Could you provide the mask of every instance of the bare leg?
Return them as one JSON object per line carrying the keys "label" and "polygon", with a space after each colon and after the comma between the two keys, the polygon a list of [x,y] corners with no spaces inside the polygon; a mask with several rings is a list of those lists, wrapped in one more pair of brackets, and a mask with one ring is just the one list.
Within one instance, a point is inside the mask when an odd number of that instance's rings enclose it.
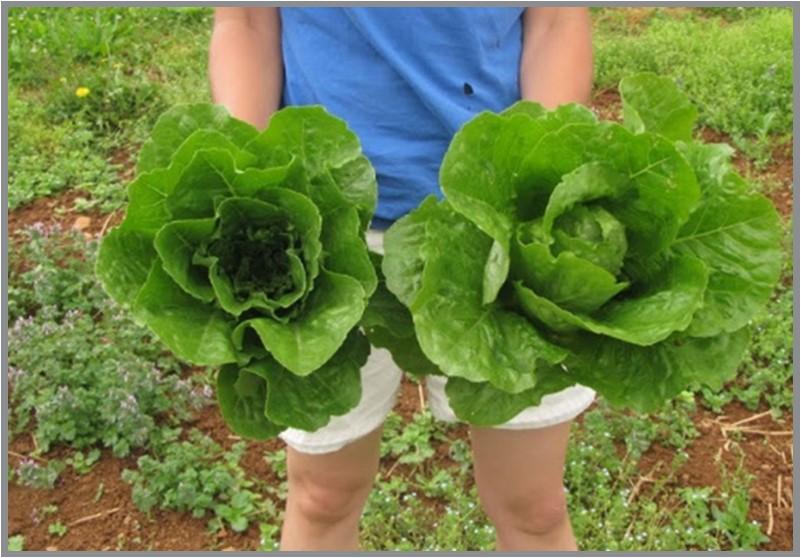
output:
{"label": "bare leg", "polygon": [[288,494],[284,522],[281,535],[281,550],[358,550],[359,520],[377,472],[379,457],[379,447],[382,428],[379,429],[335,452],[317,455],[301,453],[287,448]]}
{"label": "bare leg", "polygon": [[473,428],[471,433],[475,465],[475,477],[481,502],[497,531],[497,550],[577,550],[567,511],[563,483],[563,471],[570,426],[568,422],[540,429],[512,430],[484,428]]}

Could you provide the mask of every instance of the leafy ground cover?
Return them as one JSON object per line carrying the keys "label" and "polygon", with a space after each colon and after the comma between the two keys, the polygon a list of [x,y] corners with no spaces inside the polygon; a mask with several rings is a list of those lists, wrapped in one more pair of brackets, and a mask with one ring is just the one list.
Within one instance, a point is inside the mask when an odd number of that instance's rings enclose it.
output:
{"label": "leafy ground cover", "polygon": [[[158,112],[175,101],[206,101],[205,60],[210,20],[209,9],[24,9],[10,10],[9,218],[10,248],[9,349],[13,434],[9,449],[9,547],[19,549],[175,550],[275,548],[286,489],[285,451],[279,441],[245,442],[234,437],[210,401],[213,374],[209,370],[184,368],[108,302],[90,272],[98,238],[119,221],[124,183],[131,178],[131,160]],[[622,73],[652,69],[681,79],[693,101],[702,105],[700,137],[737,146],[735,164],[754,186],[768,195],[786,219],[786,261],[782,281],[767,309],[753,320],[754,337],[738,379],[717,392],[684,393],[671,406],[649,416],[617,412],[599,402],[576,423],[565,472],[571,517],[580,546],[586,549],[790,549],[792,545],[792,323],[793,289],[789,221],[793,203],[790,122],[791,13],[787,9],[595,9],[598,75],[593,108],[606,117],[619,117],[620,102],[611,90]],[[380,471],[363,520],[362,544],[369,549],[491,549],[494,534],[478,504],[472,479],[468,429],[433,422],[415,383],[408,382],[386,426]],[[141,395],[125,421],[114,422],[108,413],[85,413],[105,391],[123,409],[132,385]],[[60,395],[73,401],[73,405],[47,409],[48,398]],[[174,400],[168,413],[162,399],[168,394]],[[766,126],[763,114],[777,113]]]}

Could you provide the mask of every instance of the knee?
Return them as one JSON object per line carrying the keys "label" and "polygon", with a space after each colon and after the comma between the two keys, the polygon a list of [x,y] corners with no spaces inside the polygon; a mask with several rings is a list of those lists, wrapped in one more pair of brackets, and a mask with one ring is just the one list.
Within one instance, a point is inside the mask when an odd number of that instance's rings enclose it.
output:
{"label": "knee", "polygon": [[560,529],[568,519],[567,505],[564,492],[560,487],[548,493],[516,494],[509,494],[492,500],[491,504],[485,505],[487,513],[495,525],[500,537],[506,533],[523,534],[530,536],[546,536]]}
{"label": "knee", "polygon": [[308,521],[319,524],[334,525],[360,515],[370,489],[371,482],[364,480],[342,478],[334,479],[297,478],[290,478],[288,499],[299,513]]}

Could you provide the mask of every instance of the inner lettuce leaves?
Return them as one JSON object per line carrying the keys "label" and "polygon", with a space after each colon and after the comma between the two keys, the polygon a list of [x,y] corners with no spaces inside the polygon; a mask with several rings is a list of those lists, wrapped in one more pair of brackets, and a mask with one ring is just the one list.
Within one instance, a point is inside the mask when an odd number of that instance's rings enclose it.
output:
{"label": "inner lettuce leaves", "polygon": [[341,121],[320,107],[288,107],[274,114],[267,130],[262,132],[230,116],[222,107],[208,104],[178,105],[161,115],[139,154],[138,175],[128,188],[129,199],[125,220],[102,239],[95,270],[107,293],[148,327],[180,358],[195,365],[220,366],[216,391],[223,417],[236,434],[263,440],[290,427],[314,431],[355,406],[361,395],[360,370],[371,350],[359,323],[379,282],[365,242],[365,231],[373,215],[377,198],[375,171],[362,153],[357,136]]}
{"label": "inner lettuce leaves", "polygon": [[444,201],[430,197],[386,231],[382,266],[387,288],[407,310],[420,350],[431,365],[415,369],[447,376],[446,393],[457,417],[483,427],[503,423],[544,396],[578,383],[591,387],[613,404],[649,412],[689,387],[704,385],[716,387],[733,377],[749,340],[748,321],[768,300],[781,274],[780,221],[771,201],[752,191],[731,165],[731,148],[692,139],[697,111],[671,80],[650,73],[627,77],[620,83],[624,124],[601,121],[587,108],[568,104],[551,111],[525,100],[498,114],[483,112],[463,126],[452,140],[439,172]]}

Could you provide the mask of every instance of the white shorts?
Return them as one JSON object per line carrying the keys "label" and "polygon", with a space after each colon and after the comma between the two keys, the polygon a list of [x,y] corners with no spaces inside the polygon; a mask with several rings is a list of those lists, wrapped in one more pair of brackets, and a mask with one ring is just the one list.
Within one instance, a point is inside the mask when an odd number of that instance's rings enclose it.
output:
{"label": "white shorts", "polygon": [[[345,415],[334,417],[325,427],[313,432],[290,428],[280,434],[280,438],[297,451],[309,454],[322,454],[336,451],[366,435],[380,426],[395,405],[403,373],[394,363],[389,352],[384,349],[373,348],[369,358],[361,371],[362,395],[359,404]],[[591,405],[595,397],[595,391],[583,385],[575,385],[558,392],[544,396],[539,405],[525,409],[507,422],[495,427],[502,429],[536,429],[561,423],[573,419]],[[428,405],[435,418],[448,422],[458,422],[457,418],[449,404],[444,389],[447,378],[438,376],[428,376],[425,383]],[[383,232],[370,230],[367,236],[368,244],[372,250],[382,252]]]}

